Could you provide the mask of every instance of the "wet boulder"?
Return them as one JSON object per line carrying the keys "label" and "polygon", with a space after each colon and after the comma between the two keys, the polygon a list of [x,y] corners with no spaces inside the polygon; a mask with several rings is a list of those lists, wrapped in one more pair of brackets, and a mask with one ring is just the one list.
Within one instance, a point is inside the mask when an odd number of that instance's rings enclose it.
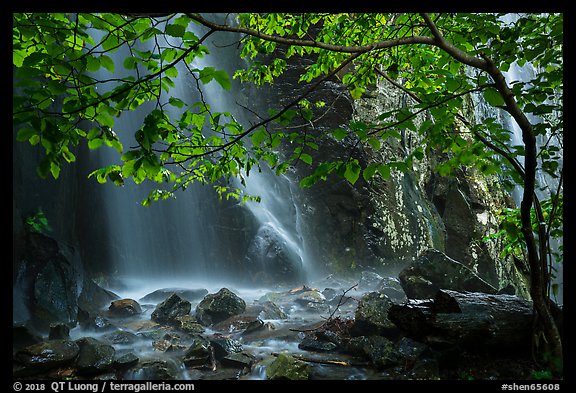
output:
{"label": "wet boulder", "polygon": [[78,304],[78,297],[81,289],[82,275],[79,256],[72,248],[60,244],[54,239],[41,233],[29,232],[26,237],[22,258],[18,270],[21,278],[15,290],[21,291],[14,305],[23,311],[30,325],[39,331],[47,332],[51,323],[66,323],[72,327],[77,323],[76,319]]}
{"label": "wet boulder", "polygon": [[358,284],[358,289],[362,291],[373,291],[377,288],[383,277],[378,274],[378,273],[370,271],[362,271]]}
{"label": "wet boulder", "polygon": [[359,302],[355,314],[355,320],[351,330],[352,335],[357,336],[382,335],[390,337],[396,337],[400,332],[396,325],[388,319],[388,312],[393,303],[385,294],[377,292],[371,292],[364,295]]}
{"label": "wet boulder", "polygon": [[105,289],[101,287],[91,279],[84,278],[82,290],[78,299],[78,307],[88,312],[97,313],[103,309],[112,302],[120,299],[120,296],[111,291]]}
{"label": "wet boulder", "polygon": [[152,342],[152,347],[156,350],[162,352],[171,352],[180,351],[186,349],[186,347],[182,345],[177,342],[167,339],[161,339]]}
{"label": "wet boulder", "polygon": [[49,337],[47,337],[51,340],[60,339],[70,339],[70,329],[68,325],[61,323],[54,323],[56,324],[51,324],[49,330]]}
{"label": "wet boulder", "polygon": [[334,350],[339,346],[333,342],[326,340],[319,339],[318,337],[307,336],[299,343],[298,348],[303,350],[315,352],[329,352]]}
{"label": "wet boulder", "polygon": [[30,328],[24,325],[20,324],[14,324],[13,327],[13,351],[16,351],[25,347],[42,342],[42,338],[37,334],[33,332]]}
{"label": "wet boulder", "polygon": [[173,359],[149,359],[138,363],[138,364],[127,371],[124,378],[128,380],[130,379],[151,380],[157,381],[181,379],[181,364]]}
{"label": "wet boulder", "polygon": [[140,303],[157,303],[161,302],[165,300],[173,294],[177,295],[183,299],[191,302],[199,300],[206,296],[208,294],[208,290],[204,289],[196,289],[174,288],[162,288],[164,289],[159,289],[152,292],[139,299]]}
{"label": "wet boulder", "polygon": [[204,326],[201,325],[196,318],[191,315],[184,315],[175,318],[175,327],[179,330],[188,334],[203,333],[205,330]]}
{"label": "wet boulder", "polygon": [[249,274],[252,282],[262,285],[283,284],[293,284],[301,282],[304,275],[304,271],[301,257],[291,246],[289,241],[275,228],[271,225],[263,225],[258,231],[248,248],[246,255],[245,262],[246,270]]}
{"label": "wet boulder", "polygon": [[177,317],[181,317],[189,314],[191,310],[191,303],[188,301],[181,298],[176,294],[173,293],[155,308],[151,315],[151,319],[156,322],[162,324],[174,324],[178,325]]}
{"label": "wet boulder", "polygon": [[246,312],[256,316],[261,319],[278,319],[280,320],[288,318],[287,314],[282,310],[282,308],[275,303],[271,301],[264,301],[262,302],[258,302],[251,306],[247,307]]}
{"label": "wet boulder", "polygon": [[132,299],[120,299],[118,300],[112,301],[109,307],[109,312],[110,316],[117,317],[129,317],[143,313],[140,304],[136,300]]}
{"label": "wet boulder", "polygon": [[383,369],[393,367],[402,364],[404,358],[392,341],[382,336],[370,335],[372,336],[364,336],[354,337],[350,339],[347,345],[347,352],[353,355],[363,357],[369,360],[373,366],[379,369]]}
{"label": "wet boulder", "polygon": [[209,362],[211,354],[211,345],[209,340],[199,335],[195,335],[191,344],[186,351],[183,359],[183,363],[188,367],[192,367],[201,366]]}
{"label": "wet boulder", "polygon": [[269,322],[265,322],[260,319],[255,319],[250,322],[241,333],[242,336],[249,336],[252,340],[258,337],[262,338],[265,337],[269,337],[273,335],[273,333],[276,329],[276,327],[273,323]]}
{"label": "wet boulder", "polygon": [[255,357],[251,354],[246,352],[232,352],[223,357],[220,361],[224,366],[229,367],[243,369],[250,369],[252,365],[253,365],[255,361]]}
{"label": "wet boulder", "polygon": [[59,367],[71,364],[78,355],[80,350],[79,346],[76,342],[69,340],[49,340],[26,347],[16,352],[13,358],[13,373],[14,377],[20,377],[34,375]]}
{"label": "wet boulder", "polygon": [[400,272],[399,277],[402,287],[408,298],[413,299],[429,299],[434,298],[439,289],[447,289],[457,291],[479,292],[491,294],[497,293],[497,289],[479,276],[469,268],[461,263],[449,257],[440,251],[433,249],[429,249],[410,265]]}
{"label": "wet boulder", "polygon": [[299,360],[288,354],[281,353],[277,357],[266,369],[266,375],[268,380],[308,380],[310,375],[310,368],[309,364],[303,361]]}
{"label": "wet boulder", "polygon": [[208,326],[223,321],[232,316],[240,314],[246,310],[246,302],[227,288],[222,288],[217,293],[208,295],[196,306],[196,317],[201,324]]}
{"label": "wet boulder", "polygon": [[215,358],[220,359],[233,353],[237,353],[242,352],[243,348],[240,342],[224,336],[215,336],[210,339],[210,344],[213,349]]}
{"label": "wet boulder", "polygon": [[75,364],[78,374],[87,376],[104,373],[108,371],[112,370],[115,357],[115,350],[112,346],[91,337],[85,337],[75,341],[79,347],[79,352]]}
{"label": "wet boulder", "polygon": [[115,358],[114,362],[113,363],[114,368],[120,370],[124,370],[134,366],[138,363],[139,359],[134,353],[130,352],[119,356]]}
{"label": "wet boulder", "polygon": [[310,290],[303,291],[297,294],[294,300],[298,304],[310,307],[317,305],[322,304],[326,302],[326,298],[321,292],[316,289],[308,289]]}
{"label": "wet boulder", "polygon": [[100,331],[106,331],[115,329],[114,325],[107,319],[101,315],[97,313],[90,312],[79,308],[77,315],[78,322],[80,326],[83,330]]}
{"label": "wet boulder", "polygon": [[382,293],[386,295],[394,302],[399,303],[405,301],[407,298],[399,279],[394,277],[383,277],[376,287],[375,291]]}
{"label": "wet boulder", "polygon": [[104,335],[102,337],[103,339],[112,344],[132,344],[136,342],[140,339],[137,335],[129,331],[122,330],[118,330]]}

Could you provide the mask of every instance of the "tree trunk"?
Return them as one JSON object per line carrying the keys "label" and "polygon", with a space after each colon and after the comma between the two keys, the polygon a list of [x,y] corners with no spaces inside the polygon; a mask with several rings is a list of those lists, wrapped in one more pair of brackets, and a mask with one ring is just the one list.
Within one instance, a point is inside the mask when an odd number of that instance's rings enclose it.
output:
{"label": "tree trunk", "polygon": [[532,303],[512,295],[497,295],[473,292],[460,292],[448,290],[439,290],[433,300],[425,301],[410,301],[406,304],[392,306],[389,312],[389,319],[410,336],[426,343],[434,348],[441,349],[457,347],[473,351],[494,350],[516,350],[525,351],[529,348],[532,334],[533,309]]}

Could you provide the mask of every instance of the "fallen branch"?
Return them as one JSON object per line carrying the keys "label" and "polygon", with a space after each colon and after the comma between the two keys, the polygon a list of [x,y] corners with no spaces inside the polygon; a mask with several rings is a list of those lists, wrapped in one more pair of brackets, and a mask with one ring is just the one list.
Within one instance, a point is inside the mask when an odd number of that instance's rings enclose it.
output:
{"label": "fallen branch", "polygon": [[[357,367],[367,367],[371,364],[365,362],[353,363],[354,362],[336,360],[324,359],[319,359],[311,358],[296,354],[291,354],[291,356],[298,360],[305,361],[305,362],[321,364],[330,365],[346,366]],[[282,353],[273,352],[270,354],[276,357]]]}
{"label": "fallen branch", "polygon": [[351,297],[349,297],[344,300],[345,297],[347,293],[358,286],[358,283],[348,289],[344,291],[340,298],[338,303],[328,318],[326,318],[324,322],[318,326],[314,328],[306,329],[296,329],[292,328],[288,329],[291,331],[300,332],[309,332],[316,331],[320,329],[325,326],[328,322],[332,321],[336,312],[338,311],[339,307],[345,304],[350,298]]}

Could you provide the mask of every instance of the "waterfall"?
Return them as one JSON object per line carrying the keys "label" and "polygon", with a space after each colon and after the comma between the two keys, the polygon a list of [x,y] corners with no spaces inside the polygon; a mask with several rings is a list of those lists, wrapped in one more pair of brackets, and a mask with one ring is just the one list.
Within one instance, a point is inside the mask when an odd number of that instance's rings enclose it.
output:
{"label": "waterfall", "polygon": [[[118,274],[123,277],[150,280],[182,281],[233,280],[235,284],[252,276],[261,277],[260,272],[273,279],[283,277],[267,270],[278,268],[286,270],[286,265],[294,265],[294,272],[287,272],[302,278],[302,239],[298,232],[298,210],[296,206],[294,185],[287,176],[277,176],[264,166],[260,174],[255,168],[246,179],[246,194],[262,196],[262,203],[248,202],[244,205],[234,200],[220,200],[210,185],[191,184],[184,192],[176,192],[176,198],[152,203],[148,208],[138,205],[155,186],[143,183],[137,186],[129,179],[122,188],[109,184],[97,185],[95,190],[105,202],[106,242],[101,246],[110,248],[109,253]],[[224,33],[214,33],[204,44],[210,49],[210,55],[196,59],[191,68],[213,67],[227,71],[230,76],[240,66],[237,47],[228,45],[235,39]],[[244,100],[238,82],[233,82],[232,91],[227,92],[214,81],[202,86],[202,96],[213,112],[228,111],[246,127],[250,126],[237,102]],[[124,113],[116,119],[115,128],[125,149],[136,144],[132,136],[154,104],[147,104],[130,113]],[[186,68],[181,67],[174,87],[168,94],[189,103],[200,101],[196,81],[188,75]],[[121,163],[117,153],[111,149],[103,147],[92,153],[98,167]],[[129,54],[127,48],[120,48],[112,57],[119,66]],[[189,28],[199,36],[204,34],[203,28],[191,22]],[[214,18],[223,18],[226,14],[215,14]],[[172,112],[170,116],[178,117],[181,113]],[[169,36],[165,45],[171,45]],[[131,71],[117,70],[125,73]]]}

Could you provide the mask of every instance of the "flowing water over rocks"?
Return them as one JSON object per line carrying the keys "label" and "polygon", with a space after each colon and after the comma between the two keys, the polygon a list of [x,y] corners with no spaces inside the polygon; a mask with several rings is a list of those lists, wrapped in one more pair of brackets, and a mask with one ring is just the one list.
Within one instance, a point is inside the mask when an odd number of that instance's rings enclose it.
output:
{"label": "flowing water over rocks", "polygon": [[[101,320],[100,325],[78,325],[69,331],[69,337],[58,340],[46,340],[20,350],[15,353],[15,375],[54,378],[66,375],[71,378],[100,378],[111,372],[118,379],[272,379],[283,378],[306,379],[368,379],[378,377],[378,359],[367,359],[362,353],[369,353],[372,347],[381,348],[381,343],[357,338],[356,348],[347,342],[358,304],[376,277],[372,274],[372,281],[354,282],[329,276],[318,282],[293,288],[253,289],[218,286],[203,288],[184,283],[175,288],[150,288],[150,283],[133,282],[121,289],[110,288],[120,298],[97,311],[93,318]],[[47,346],[54,354],[49,361],[34,362],[35,352],[45,350]],[[208,292],[203,298],[192,296],[187,300],[179,296]],[[401,356],[395,348],[389,347],[387,351]]]}
{"label": "flowing water over rocks", "polygon": [[[245,379],[250,380],[295,379],[315,380],[400,379],[442,379],[454,355],[409,337],[388,318],[390,308],[401,307],[408,302],[398,279],[366,270],[355,280],[329,276],[299,287],[245,288],[223,283],[204,287],[192,282],[180,282],[161,288],[149,281],[125,280],[122,286],[108,289],[118,297],[107,306],[87,313],[95,324],[80,323],[71,329],[62,324],[52,326],[49,336],[35,336],[33,331],[23,326],[14,327],[14,376],[19,378],[62,379],[171,380]],[[427,302],[420,300],[410,300],[411,304]]]}

